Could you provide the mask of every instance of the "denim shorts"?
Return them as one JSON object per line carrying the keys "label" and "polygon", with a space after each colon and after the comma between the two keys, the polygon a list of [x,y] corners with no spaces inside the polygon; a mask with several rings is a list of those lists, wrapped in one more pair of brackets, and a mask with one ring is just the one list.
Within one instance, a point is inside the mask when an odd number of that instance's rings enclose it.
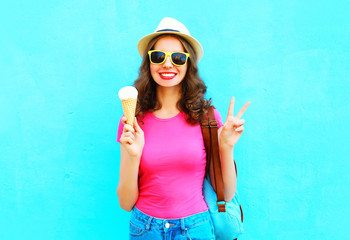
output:
{"label": "denim shorts", "polygon": [[148,215],[142,212],[138,209],[135,206],[132,211],[130,221],[129,232],[130,240],[136,239],[139,240],[192,240],[215,240],[214,230],[210,214],[208,211],[203,212],[189,216],[184,218],[174,219],[166,219],[156,218]]}

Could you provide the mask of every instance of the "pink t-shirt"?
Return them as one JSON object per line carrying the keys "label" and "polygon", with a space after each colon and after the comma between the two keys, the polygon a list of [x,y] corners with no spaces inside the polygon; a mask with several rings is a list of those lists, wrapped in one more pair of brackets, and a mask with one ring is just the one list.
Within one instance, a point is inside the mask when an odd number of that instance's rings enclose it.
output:
{"label": "pink t-shirt", "polygon": [[[163,119],[157,118],[153,113],[147,112],[143,120],[144,124],[141,126],[145,136],[145,144],[140,162],[139,173],[139,196],[135,206],[143,212],[154,217],[169,219],[181,218],[204,211],[208,209],[203,197],[202,188],[205,171],[206,161],[206,153],[201,130],[200,124],[192,125],[188,124],[185,119],[185,114],[181,112],[174,117],[167,119]],[[223,124],[219,112],[215,110],[215,117],[218,122],[219,129]],[[117,141],[119,142],[123,127],[123,123],[120,120]]]}

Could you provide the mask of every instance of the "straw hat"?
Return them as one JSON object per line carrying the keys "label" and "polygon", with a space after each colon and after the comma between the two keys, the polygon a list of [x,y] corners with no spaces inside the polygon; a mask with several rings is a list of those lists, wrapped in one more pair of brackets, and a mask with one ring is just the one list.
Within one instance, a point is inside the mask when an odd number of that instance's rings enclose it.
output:
{"label": "straw hat", "polygon": [[154,32],[154,33],[149,34],[140,39],[137,46],[138,48],[139,54],[143,57],[145,53],[148,43],[154,38],[160,35],[167,34],[173,34],[178,35],[185,39],[191,45],[195,52],[197,57],[197,63],[202,58],[203,54],[203,49],[200,43],[196,39],[191,36],[189,30],[180,22],[173,18],[168,17],[164,17],[166,18],[163,18],[158,26]]}

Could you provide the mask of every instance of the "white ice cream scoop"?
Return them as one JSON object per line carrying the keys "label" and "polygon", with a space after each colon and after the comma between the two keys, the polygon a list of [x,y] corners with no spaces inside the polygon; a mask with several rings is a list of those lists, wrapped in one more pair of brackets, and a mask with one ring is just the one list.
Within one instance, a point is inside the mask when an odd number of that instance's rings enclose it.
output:
{"label": "white ice cream scoop", "polygon": [[127,124],[133,126],[134,121],[135,117],[135,113],[136,109],[138,92],[136,88],[132,86],[127,86],[122,88],[121,88],[118,93],[118,95],[122,103],[123,110],[125,115],[127,119]]}
{"label": "white ice cream scoop", "polygon": [[131,99],[136,99],[138,95],[138,92],[136,88],[132,86],[128,86],[121,88],[118,93],[118,95],[120,99],[120,100],[124,99],[133,98]]}

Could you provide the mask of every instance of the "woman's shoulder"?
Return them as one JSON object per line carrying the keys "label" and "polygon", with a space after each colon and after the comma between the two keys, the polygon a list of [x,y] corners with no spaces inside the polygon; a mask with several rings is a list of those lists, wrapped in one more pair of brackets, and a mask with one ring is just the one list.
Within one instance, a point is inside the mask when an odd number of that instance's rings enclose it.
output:
{"label": "woman's shoulder", "polygon": [[215,117],[218,116],[222,117],[221,116],[221,114],[220,113],[214,105],[211,105],[205,109],[204,112],[209,112],[210,108],[213,108]]}
{"label": "woman's shoulder", "polygon": [[218,125],[220,128],[223,124],[222,118],[220,113],[214,106],[214,113],[215,119],[218,123]]}
{"label": "woman's shoulder", "polygon": [[216,106],[213,106],[214,110],[214,114],[220,116],[221,116],[220,112],[217,110],[218,109],[214,107]]}

